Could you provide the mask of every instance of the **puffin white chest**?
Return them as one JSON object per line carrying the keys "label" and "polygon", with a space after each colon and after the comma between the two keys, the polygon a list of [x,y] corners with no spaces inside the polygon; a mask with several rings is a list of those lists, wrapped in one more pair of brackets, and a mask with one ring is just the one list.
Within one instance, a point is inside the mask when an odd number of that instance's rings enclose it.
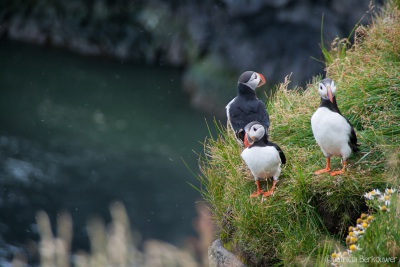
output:
{"label": "puffin white chest", "polygon": [[255,147],[246,148],[241,154],[241,156],[249,168],[255,178],[267,178],[275,176],[280,169],[281,162],[279,154],[275,147],[271,146],[261,147],[253,146]]}
{"label": "puffin white chest", "polygon": [[346,120],[343,116],[324,107],[320,107],[313,115],[311,119],[311,124],[313,133],[316,140],[319,145],[326,156],[335,156],[347,158],[351,154],[351,149],[349,145],[349,141],[351,130],[351,126]]}

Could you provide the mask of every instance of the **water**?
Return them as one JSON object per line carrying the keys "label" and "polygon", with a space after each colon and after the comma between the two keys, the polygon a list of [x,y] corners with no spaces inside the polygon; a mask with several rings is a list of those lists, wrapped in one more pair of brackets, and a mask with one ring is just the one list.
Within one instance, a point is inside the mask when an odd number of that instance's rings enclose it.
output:
{"label": "water", "polygon": [[205,122],[205,115],[198,113],[190,108],[187,97],[183,94],[180,85],[181,71],[173,68],[140,66],[125,62],[102,58],[83,57],[65,51],[2,41],[0,45],[0,234],[8,243],[23,243],[36,238],[35,213],[43,208],[54,222],[60,211],[68,210],[74,219],[74,247],[87,248],[86,223],[91,216],[98,215],[106,221],[110,219],[108,205],[114,201],[122,201],[127,208],[133,229],[141,234],[143,239],[154,238],[177,244],[181,243],[187,236],[194,235],[192,224],[195,215],[195,202],[200,199],[200,194],[187,183],[199,184],[185,165],[184,161],[197,173],[197,155],[192,151],[202,152],[202,142],[208,134]]}

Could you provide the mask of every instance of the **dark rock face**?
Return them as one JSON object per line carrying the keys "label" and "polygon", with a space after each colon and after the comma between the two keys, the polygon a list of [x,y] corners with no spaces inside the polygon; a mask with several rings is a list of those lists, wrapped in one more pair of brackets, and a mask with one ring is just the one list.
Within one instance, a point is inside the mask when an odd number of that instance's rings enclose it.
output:
{"label": "dark rock face", "polygon": [[140,0],[135,1],[123,0],[110,1],[102,0],[81,1],[77,0],[63,1],[49,1],[45,0],[27,1],[5,0],[0,5],[0,37],[45,45],[64,47],[83,54],[94,55],[109,55],[120,59],[146,63],[186,67],[186,74],[183,81],[184,87],[190,93],[192,104],[217,115],[224,114],[223,107],[236,93],[236,78],[245,70],[255,70],[263,73],[270,83],[282,81],[285,76],[292,73],[292,83],[303,85],[315,75],[323,72],[325,65],[311,58],[322,59],[319,44],[321,40],[321,19],[324,14],[323,36],[327,44],[336,36],[347,37],[356,23],[368,10],[369,1],[359,0],[316,1],[272,0],[267,1],[255,0],[248,1],[242,0],[168,1],[152,0],[148,1]]}

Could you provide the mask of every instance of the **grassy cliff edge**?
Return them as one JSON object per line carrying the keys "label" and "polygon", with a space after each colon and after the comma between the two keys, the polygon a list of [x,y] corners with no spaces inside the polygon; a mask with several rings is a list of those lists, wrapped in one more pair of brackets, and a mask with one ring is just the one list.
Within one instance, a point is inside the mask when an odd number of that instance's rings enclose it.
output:
{"label": "grassy cliff edge", "polygon": [[[325,264],[320,255],[330,255],[332,249],[345,248],[344,238],[348,227],[353,225],[362,212],[373,212],[366,204],[363,195],[373,189],[398,188],[399,184],[400,124],[400,12],[398,0],[386,3],[383,9],[374,17],[371,26],[361,26],[356,29],[354,46],[346,47],[346,40],[336,39],[329,51],[325,51],[327,62],[327,76],[333,79],[337,85],[337,101],[342,112],[354,125],[359,141],[361,150],[349,159],[348,171],[344,175],[333,177],[328,175],[314,176],[313,171],[325,165],[325,160],[312,135],[310,119],[320,102],[316,86],[321,77],[317,77],[305,90],[300,89],[288,90],[290,76],[279,86],[267,105],[271,120],[270,139],[280,145],[288,159],[288,163],[284,166],[275,195],[265,199],[258,198],[250,199],[249,195],[254,188],[253,178],[240,157],[241,148],[233,136],[223,125],[216,123],[217,135],[205,141],[205,156],[200,161],[202,173],[201,178],[203,196],[209,204],[220,232],[220,237],[226,247],[237,254],[248,266],[293,265],[304,265]],[[395,240],[390,245],[398,248],[392,251],[400,251],[400,240]],[[340,160],[336,158],[332,163],[335,169],[340,167]],[[272,181],[267,181],[265,186],[270,186]],[[400,224],[396,224],[398,233],[400,230]],[[369,232],[373,231],[372,223]]]}

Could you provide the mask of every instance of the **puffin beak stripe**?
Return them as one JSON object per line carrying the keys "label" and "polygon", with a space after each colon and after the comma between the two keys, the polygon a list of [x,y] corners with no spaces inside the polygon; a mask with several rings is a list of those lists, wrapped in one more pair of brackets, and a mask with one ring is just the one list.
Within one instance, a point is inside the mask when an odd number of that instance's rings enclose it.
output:
{"label": "puffin beak stripe", "polygon": [[333,98],[331,88],[328,84],[327,89],[327,91],[329,99],[333,104]]}
{"label": "puffin beak stripe", "polygon": [[259,87],[265,84],[266,82],[265,78],[262,74],[258,73],[257,73],[261,79],[260,80],[259,84],[256,86]]}

